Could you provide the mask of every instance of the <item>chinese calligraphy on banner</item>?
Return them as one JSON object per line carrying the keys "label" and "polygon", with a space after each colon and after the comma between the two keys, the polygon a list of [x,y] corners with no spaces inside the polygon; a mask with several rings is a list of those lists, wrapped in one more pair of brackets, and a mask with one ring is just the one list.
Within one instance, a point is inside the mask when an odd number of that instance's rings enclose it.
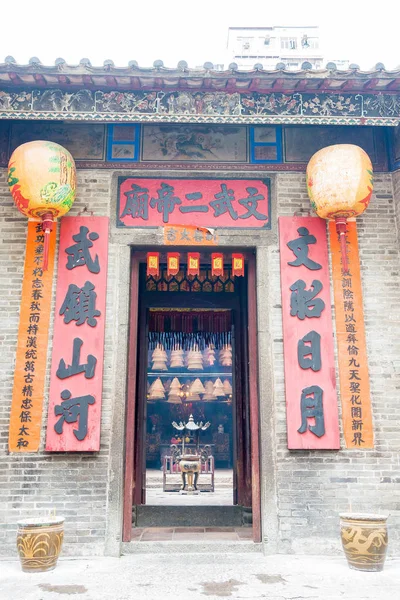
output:
{"label": "chinese calligraphy on banner", "polygon": [[56,232],[55,227],[50,235],[48,270],[43,272],[42,266],[44,243],[44,236],[41,223],[29,221],[26,248],[26,252],[20,310],[20,318],[12,403],[11,410],[9,434],[9,452],[37,452],[39,448],[47,357],[48,333],[50,313]]}
{"label": "chinese calligraphy on banner", "polygon": [[53,451],[97,451],[100,447],[100,426],[102,389],[107,269],[108,253],[108,217],[64,217],[61,222],[56,302],[51,372],[46,450]]}
{"label": "chinese calligraphy on banner", "polygon": [[366,346],[359,255],[356,222],[347,222],[347,251],[349,271],[345,276],[342,271],[340,244],[334,223],[330,222],[330,236],[333,276],[336,324],[339,364],[340,390],[341,394],[343,427],[346,447],[356,449],[370,448],[374,447],[369,377]]}
{"label": "chinese calligraphy on banner", "polygon": [[120,177],[117,207],[117,227],[155,227],[175,224],[202,227],[259,228],[270,228],[270,203],[269,180],[239,179],[176,179],[162,178],[154,179],[128,178]]}
{"label": "chinese calligraphy on banner", "polygon": [[329,270],[326,227],[324,220],[316,218],[280,217],[279,222],[284,355],[288,449],[336,449],[340,447],[333,339],[332,318],[330,300]]}

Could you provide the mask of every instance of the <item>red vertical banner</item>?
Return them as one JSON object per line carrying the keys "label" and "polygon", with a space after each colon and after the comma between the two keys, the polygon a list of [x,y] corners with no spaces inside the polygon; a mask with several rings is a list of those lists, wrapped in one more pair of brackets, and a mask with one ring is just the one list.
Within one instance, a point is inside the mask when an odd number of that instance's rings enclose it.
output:
{"label": "red vertical banner", "polygon": [[200,253],[197,252],[187,253],[187,274],[190,275],[195,276],[200,274]]}
{"label": "red vertical banner", "polygon": [[343,431],[346,448],[355,449],[374,449],[374,438],[367,351],[366,343],[360,268],[360,263],[356,222],[347,222],[347,242],[346,246],[348,267],[348,272],[344,273],[342,266],[342,256],[339,238],[334,222],[330,222],[330,240],[331,248],[337,341],[339,360],[339,374],[342,409]]}
{"label": "red vertical banner", "polygon": [[232,254],[232,275],[235,276],[244,276],[244,258],[243,254],[234,254],[236,253]]}
{"label": "red vertical banner", "polygon": [[211,264],[212,276],[223,276],[224,270],[224,258],[222,253],[212,253],[211,256]]}
{"label": "red vertical banner", "polygon": [[147,254],[147,276],[159,276],[160,272],[159,253],[157,252],[150,252],[148,253]]}
{"label": "red vertical banner", "polygon": [[335,375],[332,316],[331,312],[329,270],[326,224],[322,219],[310,217],[280,217],[279,222],[284,358],[288,445],[288,449],[340,449],[337,397]]}
{"label": "red vertical banner", "polygon": [[44,389],[47,364],[48,335],[51,306],[51,300],[56,238],[55,226],[50,234],[48,270],[44,271],[42,267],[42,263],[44,248],[44,236],[41,223],[29,220],[28,227],[24,272],[20,308],[20,317],[15,368],[14,373],[14,384],[10,418],[9,437],[9,452],[37,452],[39,448],[42,419]]}
{"label": "red vertical banner", "polygon": [[176,252],[169,252],[171,253],[167,253],[167,275],[169,276],[173,276],[177,274],[179,272],[180,266],[179,262],[180,258],[180,253]]}
{"label": "red vertical banner", "polygon": [[108,217],[64,217],[61,222],[57,286],[47,429],[46,451],[98,451],[100,447],[100,428],[102,392],[108,251]]}

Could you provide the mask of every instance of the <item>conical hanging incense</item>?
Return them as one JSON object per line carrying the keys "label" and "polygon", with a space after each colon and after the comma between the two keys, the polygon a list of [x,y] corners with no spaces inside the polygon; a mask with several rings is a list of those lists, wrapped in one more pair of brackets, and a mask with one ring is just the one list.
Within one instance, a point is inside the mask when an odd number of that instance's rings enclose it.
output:
{"label": "conical hanging incense", "polygon": [[177,346],[179,347],[171,351],[170,366],[170,368],[180,368],[184,367],[184,352],[180,346]]}
{"label": "conical hanging incense", "polygon": [[154,400],[159,399],[164,399],[165,397],[165,390],[160,378],[157,378],[150,388],[150,399]]}
{"label": "conical hanging incense", "polygon": [[214,389],[213,393],[214,397],[218,398],[221,397],[225,397],[225,393],[224,388],[222,382],[220,378],[217,378],[214,384]]}
{"label": "conical hanging incense", "polygon": [[197,345],[192,349],[194,350],[189,350],[188,355],[188,359],[187,366],[188,370],[203,370],[203,358],[202,353],[199,349]]}
{"label": "conical hanging incense", "polygon": [[167,371],[167,354],[162,345],[158,343],[153,352],[152,357],[152,370],[157,371]]}
{"label": "conical hanging incense", "polygon": [[169,389],[168,398],[168,403],[178,404],[182,404],[181,391],[181,385],[178,378],[175,377],[172,381]]}
{"label": "conical hanging incense", "polygon": [[210,401],[215,400],[214,391],[214,384],[211,380],[207,380],[205,384],[205,392],[203,396],[203,400],[208,401]]}
{"label": "conical hanging incense", "polygon": [[232,366],[232,347],[230,344],[226,344],[221,350],[219,355],[221,366],[229,367]]}
{"label": "conical hanging incense", "polygon": [[213,367],[216,361],[214,345],[212,344],[209,346],[207,346],[203,353],[204,362],[206,367]]}
{"label": "conical hanging incense", "polygon": [[228,379],[225,379],[223,383],[223,388],[227,396],[232,394],[232,387]]}

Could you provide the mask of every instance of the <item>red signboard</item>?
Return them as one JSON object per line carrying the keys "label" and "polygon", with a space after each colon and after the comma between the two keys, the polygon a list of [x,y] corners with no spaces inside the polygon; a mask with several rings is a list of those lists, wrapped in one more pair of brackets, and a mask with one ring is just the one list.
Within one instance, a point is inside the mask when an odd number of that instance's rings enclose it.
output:
{"label": "red signboard", "polygon": [[270,203],[269,180],[241,179],[194,179],[144,178],[120,177],[117,210],[117,227],[154,227],[172,225],[182,225],[202,227],[255,228],[270,228]]}
{"label": "red signboard", "polygon": [[308,217],[280,217],[279,222],[283,328],[285,379],[288,445],[288,449],[340,449],[332,322],[326,225],[323,219]]}
{"label": "red signboard", "polygon": [[102,390],[108,249],[108,217],[64,217],[61,221],[56,302],[54,328],[46,447],[48,451],[98,451],[100,447],[100,426]]}

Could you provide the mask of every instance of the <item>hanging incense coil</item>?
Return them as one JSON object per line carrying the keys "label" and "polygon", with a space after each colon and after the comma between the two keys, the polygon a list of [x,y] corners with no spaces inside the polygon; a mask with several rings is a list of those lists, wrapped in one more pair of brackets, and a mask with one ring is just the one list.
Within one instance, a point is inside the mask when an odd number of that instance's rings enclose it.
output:
{"label": "hanging incense coil", "polygon": [[180,346],[178,348],[171,351],[170,364],[170,368],[180,368],[184,367],[184,352]]}
{"label": "hanging incense coil", "polygon": [[225,393],[224,389],[223,384],[220,378],[217,378],[214,384],[213,394],[215,398],[224,397],[225,397]]}
{"label": "hanging incense coil", "polygon": [[232,347],[230,344],[226,344],[220,351],[219,356],[219,358],[221,366],[227,367],[231,367],[232,365]]}
{"label": "hanging incense coil", "polygon": [[176,404],[182,404],[181,391],[181,385],[178,378],[175,377],[172,381],[170,387],[169,386],[168,398],[167,402],[169,403]]}
{"label": "hanging incense coil", "polygon": [[223,388],[227,396],[232,395],[232,386],[228,379],[225,379],[223,383]]}
{"label": "hanging incense coil", "polygon": [[152,400],[165,399],[165,389],[160,378],[157,378],[150,387],[149,393],[150,391],[149,398]]}
{"label": "hanging incense coil", "polygon": [[193,350],[189,350],[187,354],[187,366],[188,370],[203,370],[203,357],[202,353],[199,349],[197,345]]}
{"label": "hanging incense coil", "polygon": [[213,367],[216,362],[215,350],[213,344],[207,346],[203,353],[203,357],[205,366],[208,367]]}
{"label": "hanging incense coil", "polygon": [[210,401],[215,400],[214,391],[214,384],[211,380],[207,380],[209,381],[206,381],[204,386],[205,388],[205,392],[203,396],[203,400],[208,401]]}
{"label": "hanging incense coil", "polygon": [[152,370],[157,371],[168,371],[167,364],[167,354],[162,345],[158,344],[154,350],[152,354]]}

